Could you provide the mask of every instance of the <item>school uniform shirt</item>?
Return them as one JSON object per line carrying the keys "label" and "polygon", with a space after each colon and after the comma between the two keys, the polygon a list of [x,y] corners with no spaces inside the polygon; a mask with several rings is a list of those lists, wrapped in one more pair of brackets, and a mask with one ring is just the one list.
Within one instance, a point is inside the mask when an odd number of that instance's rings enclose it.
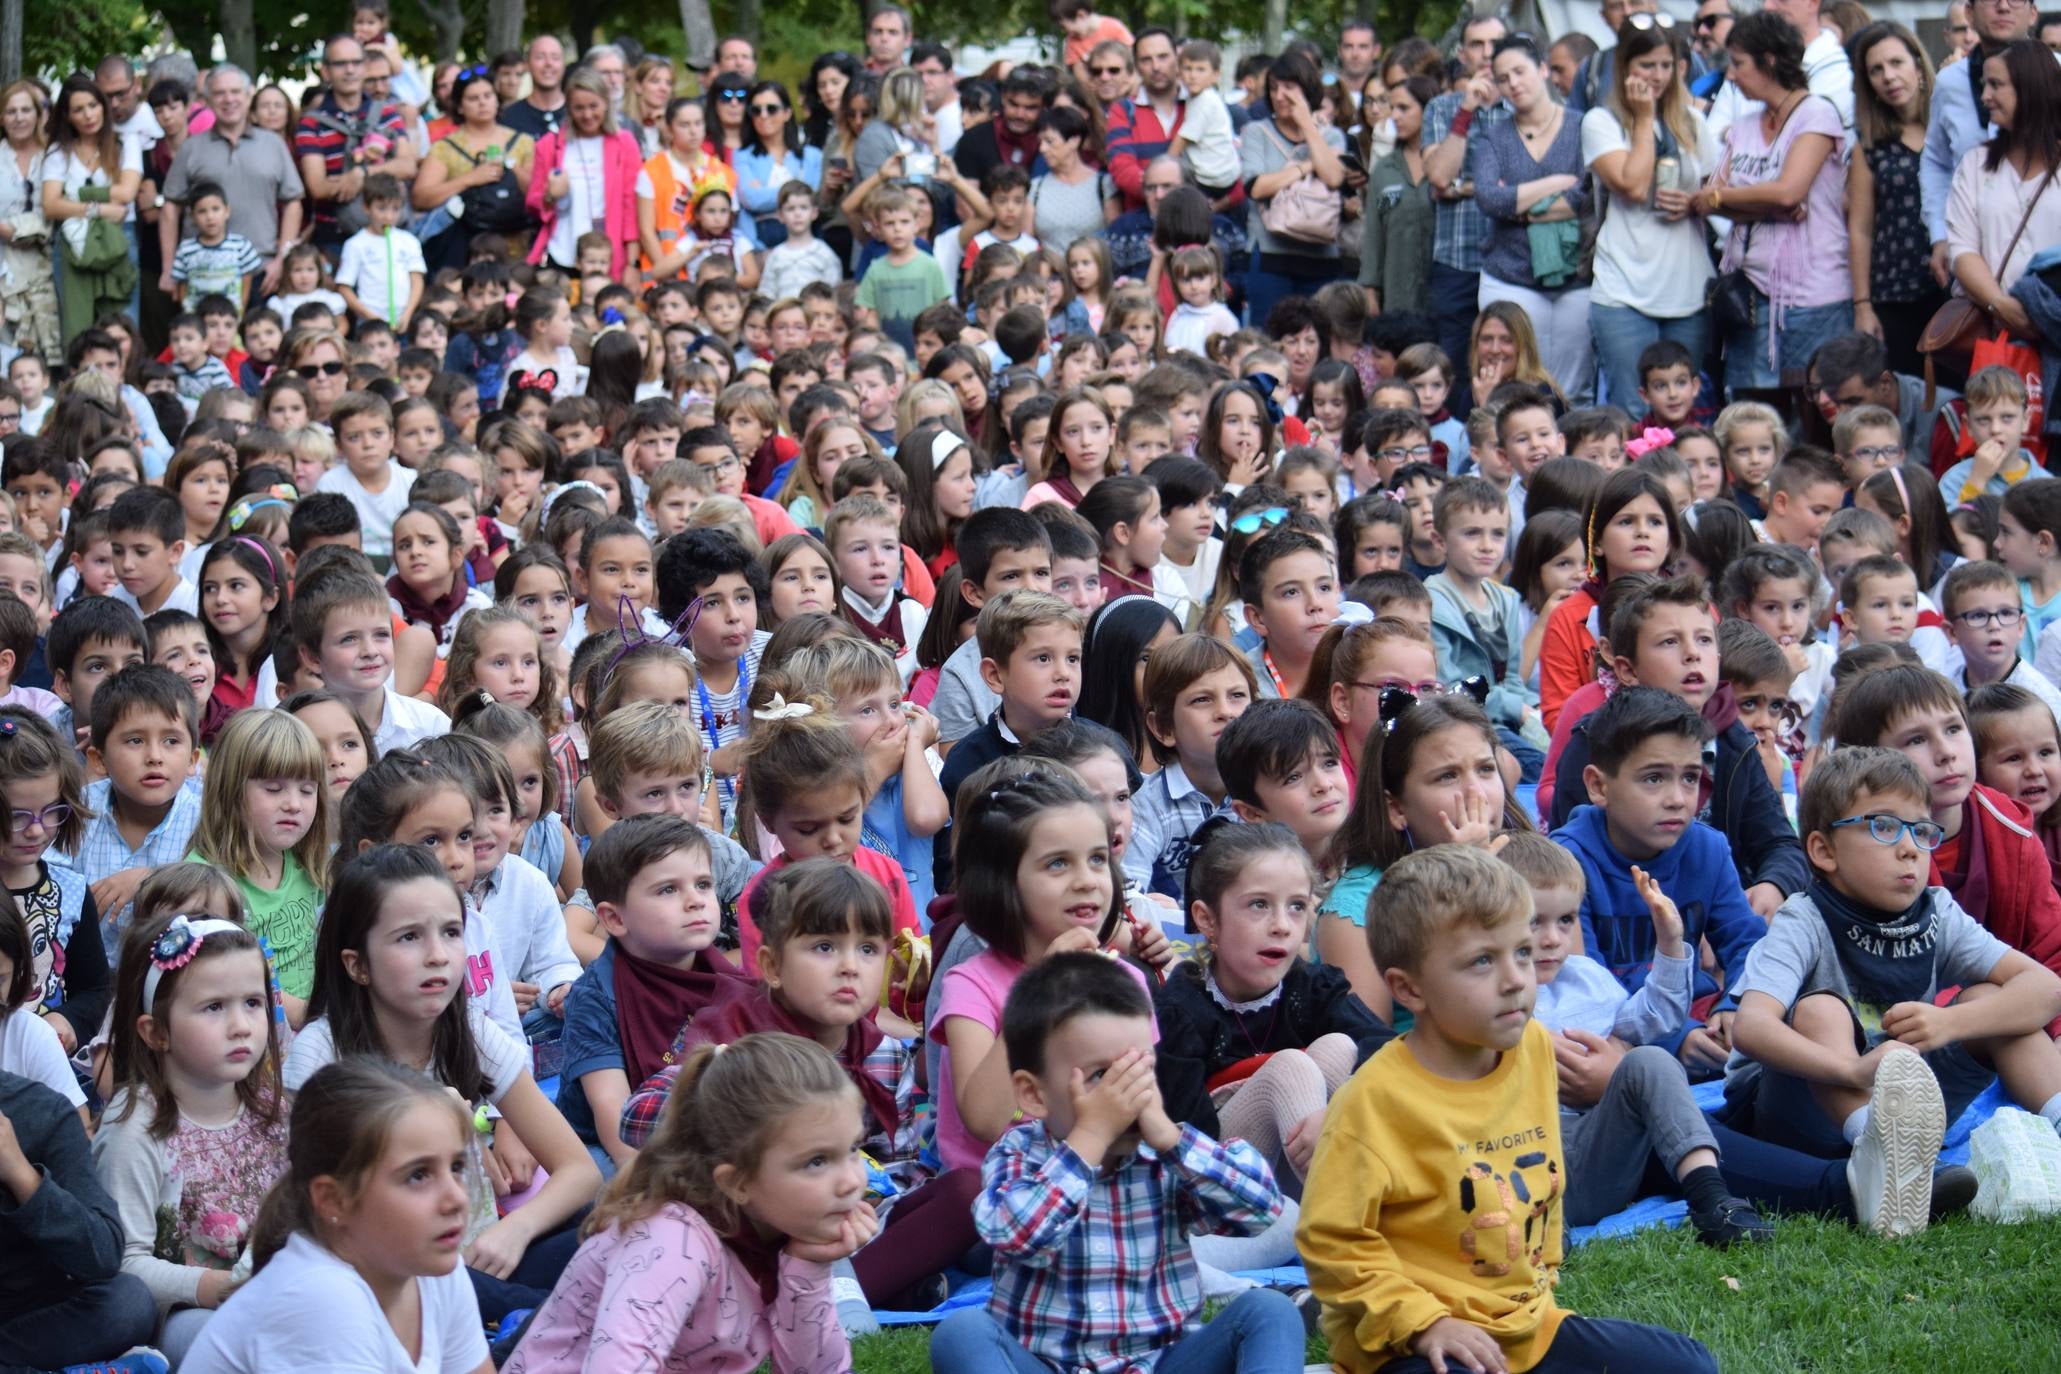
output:
{"label": "school uniform shirt", "polygon": [[397,693],[390,683],[384,687],[384,708],[380,722],[375,729],[375,743],[381,755],[411,746],[421,741],[450,733],[450,720],[442,711],[426,702]]}
{"label": "school uniform shirt", "polygon": [[1513,1371],[1528,1371],[1545,1356],[1565,1315],[1552,1297],[1564,1251],[1564,1174],[1555,1065],[1550,1033],[1532,1020],[1517,1044],[1482,1079],[1456,1080],[1434,1074],[1401,1038],[1384,1046],[1333,1096],[1307,1178],[1296,1239],[1313,1290],[1322,1301],[1321,1328],[1330,1343],[1333,1365],[1349,1374],[1368,1374],[1411,1352],[1411,1342],[1438,1319],[1457,1316],[1497,1339]]}
{"label": "school uniform shirt", "polygon": [[277,1255],[218,1309],[186,1356],[185,1367],[217,1374],[266,1374],[285,1369],[329,1374],[470,1374],[489,1358],[473,1284],[463,1264],[442,1276],[416,1278],[420,1312],[420,1359],[411,1359],[397,1338],[376,1295],[358,1272],[307,1234],[296,1231]]}
{"label": "school uniform shirt", "polygon": [[[199,616],[198,592],[194,582],[182,573],[185,565],[183,557],[180,574],[171,593],[155,610],[177,610]],[[156,612],[145,612],[138,599],[118,582],[110,591],[110,595],[137,612],[140,618]]]}
{"label": "school uniform shirt", "polygon": [[507,978],[536,984],[541,995],[576,980],[583,971],[567,939],[563,910],[550,878],[519,855],[509,854],[475,888],[482,914],[506,964],[496,972]]}
{"label": "school uniform shirt", "polygon": [[842,589],[839,610],[845,620],[857,628],[863,636],[884,648],[895,660],[902,686],[906,688],[915,670],[915,648],[928,618],[928,611],[913,599],[892,591],[884,604],[867,602],[848,586]]}

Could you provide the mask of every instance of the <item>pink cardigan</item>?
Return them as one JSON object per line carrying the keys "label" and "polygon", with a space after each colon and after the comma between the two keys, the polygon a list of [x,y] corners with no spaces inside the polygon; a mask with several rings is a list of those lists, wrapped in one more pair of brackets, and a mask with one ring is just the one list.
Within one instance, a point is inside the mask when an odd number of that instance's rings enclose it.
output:
{"label": "pink cardigan", "polygon": [[[603,231],[611,244],[611,275],[619,278],[638,239],[635,187],[643,162],[635,137],[621,130],[604,138],[604,188]],[[534,265],[544,260],[558,215],[557,202],[548,195],[549,178],[563,167],[566,142],[564,131],[553,131],[537,141],[526,206],[541,224],[527,258]]]}

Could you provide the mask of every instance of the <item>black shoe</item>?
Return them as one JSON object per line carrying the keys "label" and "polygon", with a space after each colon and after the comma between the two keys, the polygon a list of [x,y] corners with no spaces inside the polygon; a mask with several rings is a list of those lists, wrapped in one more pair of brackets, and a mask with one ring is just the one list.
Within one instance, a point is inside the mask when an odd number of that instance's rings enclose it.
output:
{"label": "black shoe", "polygon": [[1750,1203],[1735,1197],[1729,1197],[1709,1211],[1690,1210],[1689,1219],[1699,1241],[1714,1248],[1723,1249],[1741,1241],[1758,1242],[1769,1240],[1774,1236],[1774,1226],[1759,1215]]}
{"label": "black shoe", "polygon": [[911,1312],[930,1312],[942,1304],[949,1295],[949,1284],[943,1273],[926,1276],[895,1296],[886,1306],[891,1310]]}
{"label": "black shoe", "polygon": [[1295,1306],[1301,1318],[1307,1337],[1317,1335],[1321,1310],[1321,1302],[1311,1289],[1305,1286],[1290,1284],[1276,1284],[1268,1287],[1287,1296]]}
{"label": "black shoe", "polygon": [[1941,1167],[1934,1172],[1929,1217],[1932,1222],[1967,1211],[1978,1192],[1978,1178],[1970,1167],[1949,1165]]}

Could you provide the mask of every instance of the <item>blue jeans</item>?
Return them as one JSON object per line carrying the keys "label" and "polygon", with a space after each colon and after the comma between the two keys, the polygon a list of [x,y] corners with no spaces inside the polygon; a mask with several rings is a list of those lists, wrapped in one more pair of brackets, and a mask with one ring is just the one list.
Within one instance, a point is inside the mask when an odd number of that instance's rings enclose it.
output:
{"label": "blue jeans", "polygon": [[[1294,1305],[1283,1293],[1255,1288],[1241,1294],[1208,1323],[1192,1327],[1180,1341],[1162,1351],[1155,1366],[1157,1374],[1276,1374],[1298,1374],[1304,1367],[1305,1339],[1302,1321]],[[1010,1336],[984,1306],[952,1312],[935,1330],[930,1346],[931,1366],[936,1374],[986,1374],[1004,1370],[1022,1374],[1052,1374],[1053,1367]]]}
{"label": "blue jeans", "polygon": [[1773,388],[1781,386],[1783,372],[1801,373],[1821,346],[1833,338],[1853,331],[1853,309],[1850,301],[1815,307],[1788,307],[1781,313],[1780,327],[1774,330],[1774,355],[1770,355],[1770,318],[1773,310],[1767,297],[1756,289],[1750,323],[1725,337],[1725,385],[1728,390]]}
{"label": "blue jeans", "polygon": [[[1427,283],[1428,312],[1437,332],[1437,342],[1452,361],[1457,376],[1471,381],[1469,362],[1469,342],[1474,321],[1478,314],[1479,272],[1464,272],[1433,260]],[[1487,397],[1475,397],[1472,402],[1478,406],[1486,401]]]}
{"label": "blue jeans", "polygon": [[1313,297],[1318,289],[1341,276],[1341,264],[1339,259],[1308,258],[1310,275],[1280,273],[1264,269],[1259,263],[1259,255],[1255,252],[1253,262],[1245,277],[1246,317],[1252,327],[1263,330],[1269,313],[1280,300],[1293,296]]}
{"label": "blue jeans", "polygon": [[1543,771],[1544,753],[1515,730],[1506,726],[1497,726],[1498,741],[1502,747],[1510,752],[1520,768],[1520,782],[1526,785],[1537,785]]}
{"label": "blue jeans", "polygon": [[[1543,1359],[1532,1367],[1531,1374],[1595,1374],[1599,1371],[1666,1371],[1670,1374],[1718,1374],[1718,1362],[1698,1340],[1662,1328],[1614,1319],[1569,1316],[1564,1319]],[[1432,1366],[1426,1358],[1410,1356],[1379,1366],[1379,1374],[1430,1374]],[[1449,1359],[1448,1369],[1460,1367]]]}
{"label": "blue jeans", "polygon": [[1647,347],[1663,339],[1680,343],[1690,352],[1692,373],[1701,373],[1707,346],[1708,322],[1704,312],[1676,319],[1650,317],[1628,307],[1590,303],[1590,325],[1598,367],[1603,379],[1602,401],[1619,406],[1638,420],[1648,409],[1640,394],[1639,356]]}
{"label": "blue jeans", "polygon": [[[142,1281],[130,1274],[118,1273],[107,1279],[73,1286],[53,1303],[8,1312],[0,1321],[0,1368],[56,1369],[66,1365],[116,1357],[130,1347],[150,1340],[158,1322],[156,1303]],[[18,1253],[25,1262],[35,1258],[33,1249]]]}

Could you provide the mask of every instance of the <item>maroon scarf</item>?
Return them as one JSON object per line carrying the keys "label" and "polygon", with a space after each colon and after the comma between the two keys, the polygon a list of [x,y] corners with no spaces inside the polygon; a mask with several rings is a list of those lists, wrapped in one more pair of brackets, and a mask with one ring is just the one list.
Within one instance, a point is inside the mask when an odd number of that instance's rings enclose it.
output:
{"label": "maroon scarf", "polygon": [[840,597],[839,607],[848,622],[860,630],[863,636],[887,649],[891,657],[900,658],[907,648],[901,637],[902,623],[898,593],[890,601],[888,611],[879,622],[874,622],[848,597]]}
{"label": "maroon scarf", "polygon": [[462,573],[454,573],[450,592],[432,602],[425,600],[396,573],[389,577],[386,587],[407,623],[423,625],[430,629],[440,643],[444,640],[445,625],[463,608],[470,590]]}
{"label": "maroon scarf", "polygon": [[1047,478],[1046,482],[1070,509],[1077,507],[1084,495],[1073,481],[1069,473],[1062,472]]}
{"label": "maroon scarf", "polygon": [[[685,1044],[730,1044],[745,1035],[765,1031],[781,1031],[814,1041],[817,1030],[778,1002],[764,983],[737,978],[724,985],[714,1001],[696,1015],[682,1037]],[[871,1011],[848,1028],[843,1046],[833,1054],[858,1088],[867,1106],[891,1139],[899,1126],[899,1113],[894,1092],[865,1072],[865,1060],[884,1038]]]}
{"label": "maroon scarf", "polygon": [[661,1067],[673,1061],[671,1050],[677,1036],[696,1012],[713,1003],[727,985],[745,980],[712,949],[699,952],[691,968],[678,969],[637,958],[618,942],[613,944],[617,1025],[626,1063],[626,1075],[632,1084],[640,1083]]}
{"label": "maroon scarf", "polygon": [[770,1305],[777,1296],[780,1258],[788,1238],[782,1235],[768,1240],[748,1218],[739,1217],[736,1233],[721,1236],[725,1245],[739,1261],[757,1285],[762,1302]]}

